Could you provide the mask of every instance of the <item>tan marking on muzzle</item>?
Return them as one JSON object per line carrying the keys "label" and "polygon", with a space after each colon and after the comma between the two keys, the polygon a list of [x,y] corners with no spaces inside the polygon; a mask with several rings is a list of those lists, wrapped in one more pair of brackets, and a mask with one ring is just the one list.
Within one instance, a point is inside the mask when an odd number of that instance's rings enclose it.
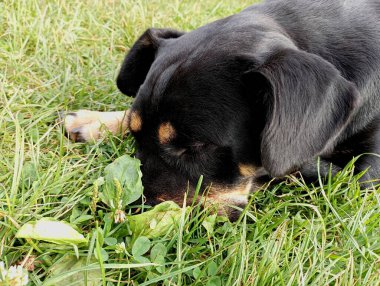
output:
{"label": "tan marking on muzzle", "polygon": [[212,201],[210,202],[215,202],[225,204],[232,204],[230,205],[239,204],[244,204],[248,203],[248,196],[252,188],[253,184],[251,179],[247,180],[244,180],[240,183],[230,186],[221,186],[215,185],[210,187],[208,198]]}
{"label": "tan marking on muzzle", "polygon": [[211,186],[209,193],[207,197],[204,202],[206,206],[210,206],[212,208],[216,208],[215,210],[218,215],[226,215],[231,219],[236,219],[236,211],[235,207],[243,207],[248,204],[248,198],[253,186],[253,182],[252,179],[245,179],[239,183],[231,186]]}
{"label": "tan marking on muzzle", "polygon": [[138,111],[134,110],[132,112],[131,110],[129,121],[129,129],[134,132],[137,132],[141,130],[142,126],[142,119]]}
{"label": "tan marking on muzzle", "polygon": [[255,166],[247,164],[242,164],[242,163],[238,165],[240,175],[244,176],[245,177],[250,177],[254,175],[255,175],[256,171],[257,168]]}
{"label": "tan marking on muzzle", "polygon": [[158,139],[161,144],[166,144],[170,142],[176,136],[176,132],[174,128],[170,122],[165,122],[167,123],[163,123],[159,126],[158,133]]}

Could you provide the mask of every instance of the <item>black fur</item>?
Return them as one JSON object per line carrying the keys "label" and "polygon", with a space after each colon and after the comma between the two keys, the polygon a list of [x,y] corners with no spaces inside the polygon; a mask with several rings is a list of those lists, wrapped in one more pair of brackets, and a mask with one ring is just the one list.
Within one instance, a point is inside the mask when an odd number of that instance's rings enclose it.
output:
{"label": "black fur", "polygon": [[[164,199],[181,199],[188,185],[193,189],[200,175],[204,175],[206,184],[210,183],[230,186],[242,179],[237,168],[240,163],[263,167],[271,177],[280,177],[298,170],[310,178],[317,178],[316,158],[320,156],[324,171],[328,171],[331,163],[334,172],[345,166],[352,157],[364,153],[380,153],[380,5],[378,0],[320,0],[316,1],[298,0],[269,0],[262,4],[252,6],[236,15],[211,23],[189,33],[183,33],[170,30],[149,29],[136,42],[125,59],[116,82],[121,91],[130,96],[136,97],[132,109],[139,111],[143,122],[141,131],[134,133],[139,146],[138,156],[142,161],[143,181],[148,202],[155,203]],[[380,179],[380,161],[376,156],[364,155],[357,162],[357,172],[369,168],[365,179]],[[167,144],[158,144],[157,133],[159,123],[170,122],[176,130],[176,137]]]}

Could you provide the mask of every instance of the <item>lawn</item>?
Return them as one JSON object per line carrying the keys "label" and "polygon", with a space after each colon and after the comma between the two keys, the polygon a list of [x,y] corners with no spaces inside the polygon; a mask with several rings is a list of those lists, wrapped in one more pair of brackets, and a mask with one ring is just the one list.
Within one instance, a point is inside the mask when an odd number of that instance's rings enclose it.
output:
{"label": "lawn", "polygon": [[[192,214],[184,210],[177,210],[177,220],[168,229],[160,226],[160,234],[133,234],[131,217],[141,205],[140,199],[124,208],[128,218],[123,222],[114,223],[115,206],[106,203],[101,194],[101,182],[109,165],[123,155],[133,155],[134,149],[133,139],[129,136],[123,139],[111,136],[95,144],[72,143],[66,139],[54,120],[58,110],[89,109],[107,111],[127,109],[132,101],[116,89],[115,78],[122,59],[137,37],[148,27],[170,27],[186,31],[194,29],[208,22],[238,12],[254,1],[132,0],[117,1],[109,0],[91,1],[69,0],[0,0],[0,257],[5,269],[20,264],[25,274],[28,270],[28,285],[279,285],[380,285],[380,192],[374,189],[360,189],[352,164],[336,176],[308,185],[300,179],[290,176],[283,182],[253,194],[239,221],[234,223],[215,217],[209,209],[200,210],[196,205]],[[16,238],[16,234],[23,225],[49,217],[69,223],[86,239],[87,243],[53,243],[45,240]]]}

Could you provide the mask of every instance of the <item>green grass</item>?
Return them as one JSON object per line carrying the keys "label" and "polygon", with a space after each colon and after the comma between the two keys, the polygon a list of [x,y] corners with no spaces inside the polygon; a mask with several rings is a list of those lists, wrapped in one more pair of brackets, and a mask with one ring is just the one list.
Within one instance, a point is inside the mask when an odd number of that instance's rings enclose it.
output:
{"label": "green grass", "polygon": [[[374,189],[360,189],[351,167],[323,184],[307,185],[298,179],[290,177],[283,183],[252,195],[251,202],[238,223],[232,223],[215,218],[207,211],[195,211],[192,217],[183,213],[175,231],[143,243],[149,250],[138,257],[129,238],[128,223],[114,224],[110,216],[111,208],[98,202],[95,212],[93,206],[95,180],[104,174],[104,168],[115,159],[125,154],[134,154],[133,138],[123,140],[113,137],[93,145],[72,143],[63,137],[61,130],[53,124],[57,110],[74,110],[80,108],[99,110],[123,110],[131,104],[131,100],[118,92],[114,82],[120,64],[126,52],[140,34],[148,27],[170,27],[182,30],[191,30],[211,21],[236,12],[249,5],[252,1],[193,1],[187,0],[73,1],[6,0],[0,2],[0,254],[7,267],[34,259],[34,270],[29,272],[29,285],[139,285],[380,285],[380,193]],[[81,258],[75,267],[69,267],[76,262],[74,247],[33,240],[15,239],[19,226],[43,217],[53,217],[59,220],[70,222],[89,239],[89,244],[80,246],[77,253]],[[162,253],[160,265],[149,265],[145,263],[157,261],[155,253]],[[127,212],[135,211],[135,207],[127,207]]]}

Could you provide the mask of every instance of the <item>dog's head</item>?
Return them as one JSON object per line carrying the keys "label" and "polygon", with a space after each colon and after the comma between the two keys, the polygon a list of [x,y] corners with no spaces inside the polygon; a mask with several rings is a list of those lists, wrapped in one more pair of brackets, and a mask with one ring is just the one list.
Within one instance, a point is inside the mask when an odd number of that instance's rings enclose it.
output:
{"label": "dog's head", "polygon": [[203,174],[205,185],[211,184],[211,198],[235,204],[245,203],[247,194],[254,186],[254,178],[266,172],[271,176],[282,176],[297,169],[304,161],[325,152],[333,146],[334,140],[347,123],[357,103],[357,92],[353,84],[344,79],[333,65],[316,55],[301,51],[291,45],[276,45],[276,40],[266,45],[261,44],[265,33],[261,33],[248,39],[233,37],[225,34],[215,35],[211,29],[203,28],[186,34],[171,30],[149,29],[140,37],[126,56],[117,79],[118,88],[124,93],[135,98],[129,117],[129,128],[135,137],[138,145],[137,157],[142,161],[143,182],[148,202],[154,204],[164,200],[181,201],[186,190],[193,191],[199,177]]}

